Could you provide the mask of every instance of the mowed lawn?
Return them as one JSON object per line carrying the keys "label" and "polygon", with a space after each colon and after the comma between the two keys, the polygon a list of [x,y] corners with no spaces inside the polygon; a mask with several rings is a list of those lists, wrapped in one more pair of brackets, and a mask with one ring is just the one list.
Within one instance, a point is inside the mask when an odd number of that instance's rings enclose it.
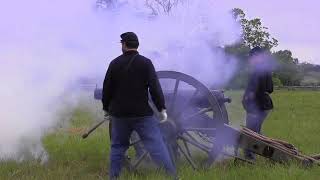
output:
{"label": "mowed lawn", "polygon": [[[109,164],[108,159],[109,149],[109,141],[107,133],[107,126],[100,127],[95,133],[85,140],[81,140],[81,131],[88,127],[93,123],[97,116],[94,110],[81,107],[74,110],[70,126],[62,128],[44,138],[43,142],[50,156],[49,162],[43,166],[37,161],[32,161],[19,163],[13,162],[4,162],[0,163],[0,180],[11,179],[67,180],[72,179],[108,179],[108,170]],[[312,91],[286,91],[275,91],[273,97],[275,108],[266,121],[263,128],[263,133],[268,136],[285,140],[291,142],[303,152],[307,154],[313,154],[320,153],[320,92]],[[276,164],[263,158],[258,158],[256,165],[240,164],[234,164],[232,160],[217,165],[208,170],[193,171],[187,164],[181,164],[178,170],[180,177],[185,180],[216,179],[234,179],[254,180],[273,179],[271,180],[283,179],[316,180],[320,179],[320,167],[303,168],[296,164],[284,165]],[[233,102],[227,106],[232,125],[238,126],[244,123],[244,113],[241,106],[241,92],[227,92],[227,94],[233,98]],[[134,174],[124,173],[122,179],[128,180],[132,179],[141,180],[141,179],[156,180],[169,179],[161,172],[154,170],[139,169],[139,174]]]}

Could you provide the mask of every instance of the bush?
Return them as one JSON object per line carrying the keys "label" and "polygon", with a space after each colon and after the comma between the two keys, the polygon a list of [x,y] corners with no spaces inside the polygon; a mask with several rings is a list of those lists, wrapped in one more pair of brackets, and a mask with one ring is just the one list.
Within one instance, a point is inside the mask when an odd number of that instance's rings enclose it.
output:
{"label": "bush", "polygon": [[282,87],[283,85],[281,81],[278,77],[272,77],[273,82],[274,86]]}

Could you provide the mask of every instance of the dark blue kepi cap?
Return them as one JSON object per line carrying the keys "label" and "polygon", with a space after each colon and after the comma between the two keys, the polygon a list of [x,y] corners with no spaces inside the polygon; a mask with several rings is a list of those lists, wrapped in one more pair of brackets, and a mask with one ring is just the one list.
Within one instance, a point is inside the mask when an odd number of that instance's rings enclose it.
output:
{"label": "dark blue kepi cap", "polygon": [[249,57],[251,57],[255,55],[266,51],[264,48],[257,46],[255,47],[254,48],[250,50],[249,55]]}
{"label": "dark blue kepi cap", "polygon": [[139,44],[138,36],[133,32],[127,32],[120,35],[121,39],[121,42],[138,42]]}

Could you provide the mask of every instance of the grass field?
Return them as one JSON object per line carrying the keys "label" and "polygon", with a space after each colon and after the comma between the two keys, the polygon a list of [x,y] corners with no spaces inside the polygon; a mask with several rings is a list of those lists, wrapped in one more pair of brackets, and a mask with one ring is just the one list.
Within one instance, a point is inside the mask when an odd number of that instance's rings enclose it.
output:
{"label": "grass field", "polygon": [[[78,108],[74,110],[70,127],[61,129],[45,137],[43,141],[46,148],[50,156],[49,162],[45,165],[41,165],[36,161],[18,163],[14,162],[2,162],[0,165],[0,180],[13,179],[65,180],[74,179],[107,179],[108,175],[107,172],[109,165],[108,159],[109,149],[109,142],[107,134],[107,127],[101,128],[86,140],[80,139],[81,128],[86,128],[92,124],[97,115],[89,111],[84,108]],[[320,153],[319,133],[320,127],[320,92],[310,91],[276,91],[273,96],[275,108],[266,121],[263,128],[263,133],[268,136],[285,140],[290,142],[297,146],[300,150],[307,154]],[[209,170],[194,171],[188,166],[184,164],[180,165],[178,171],[181,178],[185,180],[214,179],[229,179],[233,180],[238,179],[257,179],[261,180],[266,179],[270,179],[274,180],[279,179],[316,180],[320,179],[320,167],[314,167],[307,169],[303,168],[296,164],[286,165],[275,164],[262,158],[259,158],[256,165],[240,164],[235,165],[232,161],[221,163]],[[244,113],[240,105],[241,92],[228,93],[233,99],[232,104],[228,105],[229,114],[233,125],[237,126],[243,123]],[[138,174],[129,174],[125,172],[122,178],[126,180],[133,179],[139,180],[143,179],[158,180],[167,179],[162,173],[154,170],[145,170],[141,169]]]}

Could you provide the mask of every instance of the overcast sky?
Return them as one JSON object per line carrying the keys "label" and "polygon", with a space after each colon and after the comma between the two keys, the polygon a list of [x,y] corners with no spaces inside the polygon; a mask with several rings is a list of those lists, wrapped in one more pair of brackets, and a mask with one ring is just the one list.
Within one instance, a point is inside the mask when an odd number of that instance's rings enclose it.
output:
{"label": "overcast sky", "polygon": [[217,2],[219,5],[231,8],[236,7],[243,9],[249,18],[260,17],[264,25],[268,27],[270,32],[275,38],[279,40],[279,46],[275,49],[289,49],[293,52],[294,56],[299,58],[300,61],[305,61],[320,64],[320,1],[314,0],[239,0],[218,0]]}

